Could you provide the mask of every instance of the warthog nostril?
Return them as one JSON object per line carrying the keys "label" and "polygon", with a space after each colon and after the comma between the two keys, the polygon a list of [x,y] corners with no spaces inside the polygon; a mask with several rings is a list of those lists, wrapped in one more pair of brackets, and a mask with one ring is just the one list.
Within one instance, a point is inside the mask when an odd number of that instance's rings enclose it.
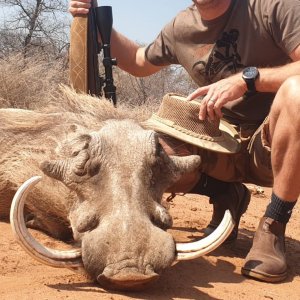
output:
{"label": "warthog nostril", "polygon": [[138,271],[133,272],[129,269],[130,270],[123,269],[123,270],[116,274],[112,276],[106,276],[105,271],[97,277],[97,281],[103,286],[110,289],[127,290],[140,290],[145,288],[146,286],[154,281],[160,277],[157,273],[153,272],[152,273],[147,275],[136,272]]}

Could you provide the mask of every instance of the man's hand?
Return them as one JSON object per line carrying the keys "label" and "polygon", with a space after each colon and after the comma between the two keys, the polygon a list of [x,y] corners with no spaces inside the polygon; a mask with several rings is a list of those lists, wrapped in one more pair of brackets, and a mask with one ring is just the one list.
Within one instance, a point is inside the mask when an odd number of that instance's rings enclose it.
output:
{"label": "man's hand", "polygon": [[88,14],[89,10],[89,9],[91,6],[91,0],[78,0],[80,1],[74,0],[70,0],[69,7],[69,11],[72,15],[73,17],[79,14]]}
{"label": "man's hand", "polygon": [[246,85],[243,79],[240,73],[219,81],[210,85],[201,87],[196,90],[187,97],[187,100],[192,100],[200,96],[205,96],[201,102],[200,106],[199,119],[204,121],[207,117],[210,120],[214,120],[222,117],[221,109],[227,102],[235,100],[243,96],[247,89]]}

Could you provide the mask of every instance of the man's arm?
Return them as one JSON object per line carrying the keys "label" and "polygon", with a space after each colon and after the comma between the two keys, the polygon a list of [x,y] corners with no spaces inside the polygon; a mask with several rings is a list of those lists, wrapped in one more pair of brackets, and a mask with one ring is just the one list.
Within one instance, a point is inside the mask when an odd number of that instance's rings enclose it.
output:
{"label": "man's arm", "polygon": [[118,66],[123,70],[135,76],[140,77],[148,76],[157,72],[163,68],[163,66],[156,66],[152,64],[146,59],[145,52],[146,47],[141,47],[136,43],[130,40],[120,33],[113,29],[111,39],[112,55],[117,58]]}
{"label": "man's arm", "polygon": [[284,81],[289,77],[295,75],[300,75],[300,44],[291,54],[290,52],[290,56],[293,62],[286,65],[275,68],[267,68],[259,69],[260,74],[260,78],[256,82],[256,89],[261,92],[276,92]]}
{"label": "man's arm", "polygon": [[[118,66],[123,70],[135,76],[140,77],[148,76],[157,72],[165,66],[156,66],[152,64],[146,59],[145,52],[145,48],[140,46],[136,43],[125,37],[125,36],[113,29],[111,36],[111,48],[112,56],[117,57]],[[69,7],[69,11],[72,15],[74,17],[79,14],[88,14],[89,10],[91,6],[91,0],[79,0],[81,1],[70,0]]]}

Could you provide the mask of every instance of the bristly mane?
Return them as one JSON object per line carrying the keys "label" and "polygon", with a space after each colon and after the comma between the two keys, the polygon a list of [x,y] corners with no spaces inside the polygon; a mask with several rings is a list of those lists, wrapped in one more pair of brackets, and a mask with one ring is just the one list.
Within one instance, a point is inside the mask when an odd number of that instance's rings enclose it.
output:
{"label": "bristly mane", "polygon": [[147,119],[153,111],[157,110],[157,104],[153,104],[153,106],[146,105],[136,106],[131,106],[122,100],[118,101],[117,107],[114,107],[108,99],[95,97],[85,94],[79,94],[69,87],[62,86],[56,95],[52,95],[50,100],[45,108],[42,106],[36,109],[39,111],[48,113],[53,112],[71,112],[77,114],[83,114],[96,119],[99,121],[103,121],[109,119],[124,119],[128,118],[137,120],[138,121],[143,121]]}

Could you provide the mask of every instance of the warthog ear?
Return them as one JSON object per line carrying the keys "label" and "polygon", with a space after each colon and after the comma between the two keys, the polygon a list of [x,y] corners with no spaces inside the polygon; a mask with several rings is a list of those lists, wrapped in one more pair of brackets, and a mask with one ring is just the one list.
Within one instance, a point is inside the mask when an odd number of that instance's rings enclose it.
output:
{"label": "warthog ear", "polygon": [[170,157],[174,164],[180,172],[185,173],[191,172],[193,171],[200,166],[201,161],[201,157],[198,155],[191,155],[187,156],[170,156]]}
{"label": "warthog ear", "polygon": [[46,161],[40,164],[40,169],[48,176],[61,181],[68,183],[73,180],[76,181],[73,175],[81,177],[87,174],[87,162],[90,158],[89,153],[89,143],[91,139],[90,135],[85,134],[81,135],[70,142],[70,157],[65,159],[59,160]]}
{"label": "warthog ear", "polygon": [[191,155],[187,156],[182,156],[184,157],[176,156],[170,156],[170,160],[172,161],[173,165],[171,169],[174,180],[178,181],[183,174],[192,172],[194,171],[200,166],[201,162],[201,157],[198,155]]}
{"label": "warthog ear", "polygon": [[58,180],[62,181],[65,175],[65,161],[63,160],[60,160],[56,161],[45,161],[40,164],[40,169],[48,176]]}

